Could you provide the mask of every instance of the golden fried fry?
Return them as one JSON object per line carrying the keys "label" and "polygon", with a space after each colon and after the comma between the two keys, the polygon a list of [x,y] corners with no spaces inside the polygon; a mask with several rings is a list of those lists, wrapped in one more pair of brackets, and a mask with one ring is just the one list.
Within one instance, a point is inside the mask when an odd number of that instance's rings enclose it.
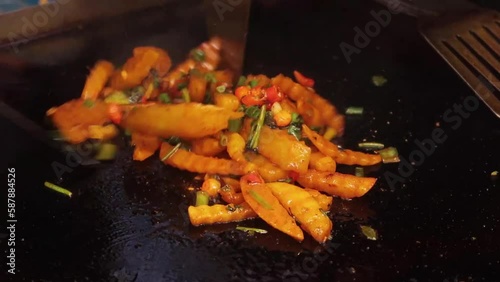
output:
{"label": "golden fried fry", "polygon": [[155,136],[150,136],[146,135],[136,132],[132,132],[131,137],[131,143],[135,146],[133,156],[133,160],[142,161],[148,158],[153,155],[160,146],[161,142],[159,138]]}
{"label": "golden fried fry", "polygon": [[242,163],[246,163],[246,159],[243,153],[244,153],[245,149],[245,141],[242,136],[237,133],[229,133],[228,139],[227,150],[228,153],[231,158],[232,159],[238,162]]}
{"label": "golden fried fry", "polygon": [[340,164],[353,165],[360,165],[367,166],[376,164],[382,161],[381,155],[369,154],[347,150],[341,150],[334,144],[320,135],[310,129],[305,125],[302,126],[303,134],[317,147],[319,151],[328,156],[332,157],[336,162]]}
{"label": "golden fried fry", "polygon": [[202,137],[204,138],[195,139],[191,141],[191,151],[196,154],[199,155],[210,157],[216,156],[217,155],[227,149],[225,147],[221,145],[219,140],[211,137]]}
{"label": "golden fried fry", "polygon": [[50,116],[55,125],[68,142],[75,144],[83,142],[90,137],[88,127],[92,125],[102,125],[107,122],[109,122],[108,111],[108,105],[102,101],[98,100],[91,102],[80,99],[74,99],[76,100],[71,100],[52,110]]}
{"label": "golden fried fry", "polygon": [[302,142],[297,140],[286,132],[281,130],[272,129],[267,126],[263,126],[260,135],[258,147],[258,152],[283,169],[301,173],[307,171],[311,152],[311,149]]}
{"label": "golden fried fry", "polygon": [[244,201],[243,195],[242,195],[239,181],[235,179],[227,177],[223,177],[222,179],[224,183],[224,185],[219,191],[219,193],[221,197],[226,203],[231,204],[235,204],[235,205],[243,203]]}
{"label": "golden fried fry", "polygon": [[206,205],[196,206],[189,206],[188,211],[189,218],[192,225],[197,226],[204,225],[221,223],[236,222],[257,217],[256,213],[253,211],[247,203],[243,203],[239,205],[222,205],[218,204],[211,206]]}
{"label": "golden fried fry", "polygon": [[308,192],[301,188],[287,183],[279,182],[265,184],[271,189],[272,193],[286,209],[290,211],[293,216],[300,222],[300,227],[312,236],[317,242],[324,243],[330,235],[333,225],[330,219],[322,212],[319,204]]}
{"label": "golden fried fry", "polygon": [[237,97],[231,94],[214,93],[214,104],[219,107],[232,111],[236,111],[239,107],[240,103]]}
{"label": "golden fried fry", "polygon": [[82,99],[87,99],[94,100],[98,98],[99,94],[103,89],[114,70],[113,64],[108,61],[100,60],[94,66],[90,72],[90,74],[87,78],[84,88],[81,95]]}
{"label": "golden fried fry", "polygon": [[337,196],[346,199],[360,197],[367,193],[374,185],[376,181],[376,178],[363,177],[359,177],[351,175],[343,174],[337,172],[333,173],[327,172],[321,172],[313,170],[310,170],[305,173],[299,175],[297,182],[302,186],[324,192],[330,195]]}
{"label": "golden fried fry", "polygon": [[152,46],[141,46],[134,48],[133,53],[134,57],[139,57],[145,54],[145,53],[149,51],[155,52],[159,55],[156,61],[152,67],[157,73],[159,77],[163,77],[170,69],[172,65],[171,59],[169,55],[168,56],[168,52],[160,48]]}
{"label": "golden fried fry", "polygon": [[153,50],[146,50],[146,51],[130,58],[126,62],[121,69],[116,71],[113,75],[111,79],[111,88],[118,90],[122,90],[134,87],[141,85],[142,81],[149,75],[150,70],[154,67],[160,56],[160,54]]}
{"label": "golden fried fry", "polygon": [[245,157],[252,165],[245,168],[245,171],[248,172],[256,170],[266,182],[273,182],[284,179],[288,178],[288,172],[282,169],[263,156],[252,152],[245,153]]}
{"label": "golden fried fry", "polygon": [[229,111],[225,109],[211,105],[205,105],[197,103],[182,103],[180,104],[155,104],[145,107],[138,107],[130,111],[124,118],[122,125],[133,132],[141,132],[148,135],[152,135],[167,138],[171,136],[177,136],[184,139],[192,139],[199,138],[214,134],[228,127],[228,120],[242,117],[243,113]]}
{"label": "golden fried fry", "polygon": [[203,102],[206,94],[207,82],[203,76],[197,75],[191,75],[189,80],[188,89],[191,100],[191,101],[200,103]]}
{"label": "golden fried fry", "polygon": [[288,213],[286,209],[282,206],[277,198],[273,194],[269,188],[265,183],[252,183],[251,174],[247,174],[240,179],[240,183],[244,199],[256,213],[257,215],[274,228],[279,230],[300,242],[305,238],[302,231],[297,225],[292,217]]}
{"label": "golden fried fry", "polygon": [[[242,165],[232,160],[223,159],[201,156],[187,151],[183,149],[178,149],[172,156],[162,161],[163,162],[174,167],[192,172],[226,175],[241,175],[244,173],[244,169]],[[160,150],[160,159],[162,159],[175,148],[167,143],[162,143]]]}
{"label": "golden fried fry", "polygon": [[318,171],[327,172],[335,172],[336,168],[336,164],[334,160],[330,156],[326,156],[326,155],[320,152],[312,152],[311,154],[309,166],[310,169],[314,169]]}
{"label": "golden fried fry", "polygon": [[318,203],[323,211],[329,211],[332,203],[333,202],[333,198],[334,197],[323,194],[317,190],[306,188],[303,189],[310,194]]}

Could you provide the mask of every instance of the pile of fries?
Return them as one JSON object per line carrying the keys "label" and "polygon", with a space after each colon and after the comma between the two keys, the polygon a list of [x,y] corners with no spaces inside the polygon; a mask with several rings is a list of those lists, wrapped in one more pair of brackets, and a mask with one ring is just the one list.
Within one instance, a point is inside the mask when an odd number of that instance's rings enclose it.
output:
{"label": "pile of fries", "polygon": [[121,68],[116,68],[111,62],[100,60],[91,70],[80,98],[50,109],[47,113],[68,142],[76,144],[88,139],[111,140],[122,129],[130,134],[134,149],[133,160],[142,161],[159,151],[158,157],[167,165],[203,175],[204,181],[201,187],[196,189],[196,201],[188,209],[190,221],[194,226],[241,221],[259,217],[273,227],[300,241],[304,239],[304,231],[321,243],[329,239],[333,225],[327,214],[334,196],[347,199],[363,196],[374,186],[376,178],[362,177],[335,172],[337,164],[367,166],[382,162],[380,155],[340,149],[330,140],[344,132],[344,118],[334,106],[315,92],[313,80],[295,71],[295,80],[280,74],[272,78],[260,74],[239,77],[238,83],[230,71],[217,69],[220,59],[220,39],[212,38],[192,50],[186,60],[173,68],[167,51],[149,46],[135,48],[132,55]]}

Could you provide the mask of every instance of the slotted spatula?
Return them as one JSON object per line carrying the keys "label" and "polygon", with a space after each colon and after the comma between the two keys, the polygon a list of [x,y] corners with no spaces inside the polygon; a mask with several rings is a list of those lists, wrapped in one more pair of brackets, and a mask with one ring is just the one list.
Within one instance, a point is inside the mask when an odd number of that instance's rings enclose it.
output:
{"label": "slotted spatula", "polygon": [[[419,31],[427,41],[457,73],[491,110],[500,118],[500,15],[497,11],[480,8],[468,2],[453,0],[453,6],[446,7],[447,3],[441,2],[441,12],[429,6],[431,2],[427,1],[428,7],[423,7],[425,0],[413,0],[409,5],[407,1],[381,0],[387,4],[395,6],[395,2],[399,2],[400,12],[405,12],[406,7],[411,8],[411,16],[419,16]],[[430,8],[437,16],[429,16]],[[422,11],[422,13],[415,13],[415,11]]]}

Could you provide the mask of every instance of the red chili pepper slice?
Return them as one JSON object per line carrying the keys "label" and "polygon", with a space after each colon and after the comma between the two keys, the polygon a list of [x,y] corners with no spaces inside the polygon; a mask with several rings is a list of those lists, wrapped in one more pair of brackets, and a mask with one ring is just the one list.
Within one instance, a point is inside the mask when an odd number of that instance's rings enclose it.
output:
{"label": "red chili pepper slice", "polygon": [[123,114],[122,113],[119,106],[116,104],[110,104],[108,110],[108,114],[112,122],[113,122],[116,124],[120,124],[122,119]]}
{"label": "red chili pepper slice", "polygon": [[305,76],[296,70],[295,69],[294,74],[295,78],[299,84],[300,84],[307,87],[314,87],[315,81],[312,79]]}
{"label": "red chili pepper slice", "polygon": [[244,177],[248,183],[252,184],[253,183],[264,183],[264,181],[261,176],[257,173],[255,172],[251,172]]}
{"label": "red chili pepper slice", "polygon": [[[250,89],[247,95],[242,96],[241,101],[244,105],[249,106],[258,106],[262,105],[266,103],[266,95],[264,91],[263,91],[261,87],[256,87]],[[245,91],[247,90],[241,90],[243,91],[241,92]],[[244,94],[242,93],[243,94],[238,94],[240,95]]]}
{"label": "red chili pepper slice", "polygon": [[241,86],[237,88],[236,88],[235,92],[235,96],[240,100],[245,96],[249,95],[251,90],[249,86]]}
{"label": "red chili pepper slice", "polygon": [[271,105],[276,102],[280,102],[283,100],[284,96],[284,95],[278,87],[273,85],[265,89],[265,91],[268,103],[272,104]]}

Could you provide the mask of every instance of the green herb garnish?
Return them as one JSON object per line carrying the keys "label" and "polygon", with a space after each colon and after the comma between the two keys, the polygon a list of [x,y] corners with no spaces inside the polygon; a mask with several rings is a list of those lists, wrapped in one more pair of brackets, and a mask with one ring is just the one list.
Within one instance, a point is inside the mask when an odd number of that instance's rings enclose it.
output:
{"label": "green herb garnish", "polygon": [[165,161],[166,160],[176,153],[179,149],[181,147],[182,143],[179,143],[166,154],[161,160],[161,161]]}
{"label": "green herb garnish", "polygon": [[170,104],[171,102],[170,95],[169,97],[168,93],[161,93],[159,96],[159,101],[166,104]]}
{"label": "green herb garnish", "polygon": [[348,115],[362,115],[364,111],[364,108],[362,107],[349,107],[347,108],[345,113]]}
{"label": "green herb garnish", "polygon": [[95,104],[92,100],[86,99],[83,101],[83,105],[88,108],[92,108]]}
{"label": "green herb garnish", "polygon": [[224,93],[226,90],[226,86],[224,85],[220,85],[216,87],[216,91],[219,93]]}
{"label": "green herb garnish", "polygon": [[248,145],[249,148],[253,150],[257,148],[260,136],[261,131],[264,123],[266,110],[266,106],[264,104],[261,108],[261,109],[259,117],[257,121],[252,128],[252,131],[250,141]]}
{"label": "green herb garnish", "polygon": [[372,82],[375,86],[380,87],[386,84],[388,81],[384,76],[380,75],[375,75],[373,76],[372,77]]}
{"label": "green herb garnish", "polygon": [[187,103],[191,102],[190,96],[189,92],[187,88],[183,88],[185,89],[182,89],[181,94],[183,100]]}
{"label": "green herb garnish", "polygon": [[205,59],[205,52],[202,50],[198,48],[191,51],[191,56],[195,61],[199,62],[203,62]]}
{"label": "green herb garnish", "polygon": [[370,240],[377,240],[378,238],[378,234],[376,230],[369,226],[361,225],[360,224],[361,231],[366,238]]}
{"label": "green herb garnish", "polygon": [[212,83],[216,83],[217,81],[214,74],[212,73],[207,73],[205,76],[205,80],[208,82]]}
{"label": "green herb garnish", "polygon": [[263,229],[255,228],[245,227],[241,226],[237,226],[236,229],[242,231],[244,231],[250,233],[255,233],[264,234],[268,233],[268,231]]}
{"label": "green herb garnish", "polygon": [[396,148],[392,147],[389,147],[379,151],[378,152],[382,158],[384,164],[385,163],[393,163],[400,162],[398,150]]}
{"label": "green herb garnish", "polygon": [[249,86],[252,88],[256,87],[258,85],[258,81],[256,79],[252,79],[249,83]]}
{"label": "green herb garnish", "polygon": [[64,188],[49,182],[45,181],[44,184],[44,186],[57,192],[61,193],[70,197],[72,196],[72,192]]}
{"label": "green herb garnish", "polygon": [[195,206],[208,205],[209,199],[209,198],[208,194],[204,191],[197,191],[196,194],[196,201]]}
{"label": "green herb garnish", "polygon": [[257,119],[259,117],[261,109],[257,106],[251,106],[245,109],[245,115],[253,119]]}
{"label": "green herb garnish", "polygon": [[240,76],[237,83],[237,87],[245,85],[246,81],[246,77],[244,76]]}
{"label": "green herb garnish", "polygon": [[270,210],[272,210],[273,209],[271,205],[263,198],[258,193],[253,190],[250,190],[249,192],[250,196],[262,206],[267,209]]}
{"label": "green herb garnish", "polygon": [[241,129],[243,121],[241,117],[240,119],[229,119],[228,124],[228,131],[231,132],[239,132]]}

